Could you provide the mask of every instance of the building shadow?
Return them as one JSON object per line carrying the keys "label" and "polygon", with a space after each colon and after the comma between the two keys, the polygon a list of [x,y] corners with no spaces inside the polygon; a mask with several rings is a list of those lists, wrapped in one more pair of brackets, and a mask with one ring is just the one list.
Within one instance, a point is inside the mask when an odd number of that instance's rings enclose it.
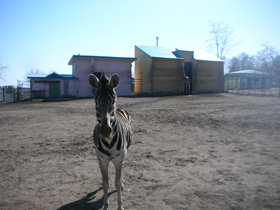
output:
{"label": "building shadow", "polygon": [[[95,199],[95,194],[101,190],[102,190],[102,187],[97,190],[93,192],[90,193],[81,199],[70,203],[63,206],[57,209],[58,210],[97,210],[102,209],[103,205],[103,197],[98,200],[91,202],[91,201]],[[115,189],[115,191],[108,193],[108,197],[114,193],[118,192]]]}

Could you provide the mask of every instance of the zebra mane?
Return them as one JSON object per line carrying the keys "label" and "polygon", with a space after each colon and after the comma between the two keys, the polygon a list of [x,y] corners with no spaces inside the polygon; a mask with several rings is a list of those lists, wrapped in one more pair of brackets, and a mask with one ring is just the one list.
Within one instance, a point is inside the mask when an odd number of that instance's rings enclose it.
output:
{"label": "zebra mane", "polygon": [[103,72],[101,77],[99,81],[99,87],[100,88],[96,89],[94,96],[96,101],[97,100],[102,100],[109,97],[112,101],[113,105],[115,103],[116,99],[116,93],[114,89],[108,86],[109,80],[107,76],[106,76],[104,72]]}
{"label": "zebra mane", "polygon": [[100,83],[102,86],[106,86],[108,84],[109,80],[107,76],[106,76],[104,72],[103,71],[101,78],[100,79]]}

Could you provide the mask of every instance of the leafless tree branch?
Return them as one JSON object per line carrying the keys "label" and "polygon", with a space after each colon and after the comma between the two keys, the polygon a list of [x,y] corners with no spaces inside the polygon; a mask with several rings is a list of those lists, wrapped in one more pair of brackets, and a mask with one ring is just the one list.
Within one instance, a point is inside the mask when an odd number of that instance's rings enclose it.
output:
{"label": "leafless tree branch", "polygon": [[280,77],[280,53],[276,49],[271,46],[267,44],[263,44],[264,49],[258,52],[256,55],[250,56],[246,53],[242,53],[237,56],[230,59],[229,66],[229,71],[231,72],[248,69],[253,69],[267,73],[269,73],[278,77]]}
{"label": "leafless tree branch", "polygon": [[1,65],[3,64],[1,62],[0,64],[0,79],[3,80],[4,80],[5,74],[8,69],[8,66]]}
{"label": "leafless tree branch", "polygon": [[213,50],[215,49],[217,57],[221,59],[225,59],[228,52],[238,45],[238,43],[234,38],[234,31],[228,27],[229,26],[222,22],[210,22],[209,25],[210,28],[209,33],[209,38],[207,41],[208,45],[208,49]]}

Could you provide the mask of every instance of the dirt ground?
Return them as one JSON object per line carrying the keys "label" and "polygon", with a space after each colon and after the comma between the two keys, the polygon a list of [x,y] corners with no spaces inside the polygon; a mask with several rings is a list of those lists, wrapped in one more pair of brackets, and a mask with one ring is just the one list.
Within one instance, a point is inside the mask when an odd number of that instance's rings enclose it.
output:
{"label": "dirt ground", "polygon": [[[123,194],[125,209],[141,210],[146,209],[185,210],[216,209],[280,209],[280,99],[273,97],[238,96],[229,94],[216,94],[210,95],[179,96],[148,98],[118,98],[117,104],[131,114],[133,122],[133,142],[126,157],[123,172],[125,187]],[[57,209],[61,210],[102,209],[101,176],[93,147],[92,135],[95,122],[95,111],[93,98],[63,102],[42,102],[38,101],[7,104],[0,104],[0,210],[12,209]],[[110,209],[117,209],[117,195],[114,184],[114,167],[110,164]]]}

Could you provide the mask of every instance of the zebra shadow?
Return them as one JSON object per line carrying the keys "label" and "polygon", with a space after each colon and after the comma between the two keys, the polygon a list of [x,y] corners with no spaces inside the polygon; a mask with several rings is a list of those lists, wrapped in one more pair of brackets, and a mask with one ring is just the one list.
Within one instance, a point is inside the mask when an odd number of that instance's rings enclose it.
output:
{"label": "zebra shadow", "polygon": [[[102,190],[102,187],[95,191],[90,193],[83,198],[79,200],[72,202],[61,207],[56,210],[98,210],[102,208],[103,206],[103,197],[98,200],[97,200],[93,202],[89,202],[95,199],[95,194],[101,190]],[[118,192],[115,189],[115,191],[108,193],[108,197],[114,193]]]}

